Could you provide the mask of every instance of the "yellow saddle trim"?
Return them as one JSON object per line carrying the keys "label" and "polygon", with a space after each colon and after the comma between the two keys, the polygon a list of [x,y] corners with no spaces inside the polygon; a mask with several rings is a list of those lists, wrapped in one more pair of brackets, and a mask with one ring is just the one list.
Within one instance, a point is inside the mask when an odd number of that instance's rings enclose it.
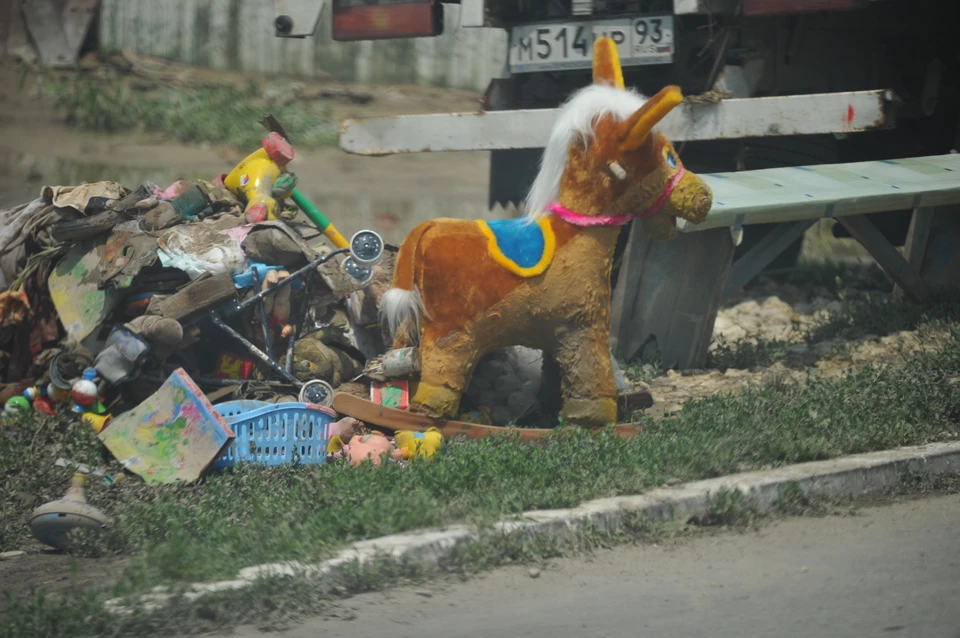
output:
{"label": "yellow saddle trim", "polygon": [[499,246],[496,236],[485,220],[476,220],[482,233],[487,237],[489,253],[495,261],[509,271],[522,277],[528,278],[543,274],[553,260],[556,244],[556,239],[551,225],[547,216],[543,216],[535,221],[542,231],[544,244],[542,255],[538,263],[529,267],[522,267],[503,253]]}

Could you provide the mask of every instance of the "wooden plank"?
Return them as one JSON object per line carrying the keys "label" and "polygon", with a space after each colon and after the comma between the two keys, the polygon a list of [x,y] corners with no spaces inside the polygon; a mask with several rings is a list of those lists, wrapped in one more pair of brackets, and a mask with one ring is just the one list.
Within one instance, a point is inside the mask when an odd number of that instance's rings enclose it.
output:
{"label": "wooden plank", "polygon": [[[916,271],[920,272],[934,219],[937,211],[931,208],[923,209],[915,209],[912,214],[911,220],[904,246],[904,256],[907,261]],[[893,293],[895,297],[901,297],[904,289],[895,283]]]}
{"label": "wooden plank", "polygon": [[[877,129],[892,124],[892,114],[885,89],[834,93],[729,99],[712,104],[683,104],[667,115],[658,126],[671,142],[830,133],[848,133]],[[340,127],[339,148],[349,153],[373,156],[392,154],[478,150],[541,149],[547,144],[560,109],[517,109],[372,117],[342,120]]]}
{"label": "wooden plank", "polygon": [[701,175],[713,192],[713,206],[701,224],[687,224],[678,230],[683,233],[701,232],[706,229],[733,226],[737,224],[778,223],[830,217],[839,218],[844,216],[960,204],[960,153],[936,156],[815,166],[779,168]]}
{"label": "wooden plank", "polygon": [[38,51],[42,64],[50,68],[69,68],[76,62],[76,56],[68,44],[66,35],[62,27],[60,13],[57,6],[53,0],[26,0],[22,5],[24,19],[28,31]]}
{"label": "wooden plank", "polygon": [[631,236],[624,253],[621,269],[612,299],[611,334],[612,347],[619,358],[629,360],[638,357],[648,360],[658,355],[664,367],[685,369],[704,366],[720,301],[735,248],[726,228],[681,235],[667,242],[659,242],[645,238],[639,225],[633,224],[630,230]]}
{"label": "wooden plank", "polygon": [[878,263],[910,297],[916,301],[922,302],[930,296],[930,290],[926,283],[921,279],[918,272],[887,240],[871,221],[864,216],[860,215],[840,218],[840,222],[860,244],[866,248]]}
{"label": "wooden plank", "polygon": [[[423,432],[432,427],[438,428],[445,438],[462,435],[479,440],[493,435],[516,434],[521,440],[534,441],[553,433],[555,429],[542,429],[485,425],[436,418],[383,406],[368,400],[344,393],[336,393],[333,408],[339,413],[391,430],[404,430]],[[630,423],[615,425],[613,429],[614,433],[624,438],[632,438],[643,431],[643,425]]]}
{"label": "wooden plank", "polygon": [[817,220],[806,220],[777,226],[765,236],[752,248],[733,264],[727,278],[727,283],[723,294],[726,297],[734,294],[766,268],[771,263],[789,246],[806,232],[806,230],[815,224]]}

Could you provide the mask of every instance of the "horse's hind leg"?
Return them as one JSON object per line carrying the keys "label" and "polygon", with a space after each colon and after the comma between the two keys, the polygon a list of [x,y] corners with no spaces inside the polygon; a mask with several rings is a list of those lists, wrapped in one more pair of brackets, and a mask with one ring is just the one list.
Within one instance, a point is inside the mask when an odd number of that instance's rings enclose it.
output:
{"label": "horse's hind leg", "polygon": [[560,414],[568,423],[589,427],[601,427],[617,421],[617,391],[611,362],[609,330],[603,327],[588,326],[581,329],[571,330],[562,336],[554,352],[554,356],[562,371],[563,406]]}
{"label": "horse's hind leg", "polygon": [[419,346],[419,352],[421,365],[420,376],[411,400],[411,410],[434,417],[456,418],[462,393],[467,386],[479,355],[476,344],[471,336],[462,331],[454,331],[440,337],[428,327],[422,336]]}

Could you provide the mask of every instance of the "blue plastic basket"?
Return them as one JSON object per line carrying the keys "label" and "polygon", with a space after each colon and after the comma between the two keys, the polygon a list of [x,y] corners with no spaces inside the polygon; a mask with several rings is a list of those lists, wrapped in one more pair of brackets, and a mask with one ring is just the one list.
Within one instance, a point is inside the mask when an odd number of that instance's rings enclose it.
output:
{"label": "blue plastic basket", "polygon": [[235,400],[218,404],[213,407],[224,419],[229,421],[230,417],[233,417],[254,411],[263,407],[269,406],[274,404],[265,401],[247,400]]}
{"label": "blue plastic basket", "polygon": [[320,464],[326,462],[330,425],[336,417],[336,412],[329,408],[312,404],[293,402],[274,404],[256,401],[233,401],[214,406],[234,432],[235,438],[229,445],[220,459],[213,465],[212,469],[230,468],[236,464],[246,462],[274,466],[292,463],[295,455],[299,455],[299,464]]}

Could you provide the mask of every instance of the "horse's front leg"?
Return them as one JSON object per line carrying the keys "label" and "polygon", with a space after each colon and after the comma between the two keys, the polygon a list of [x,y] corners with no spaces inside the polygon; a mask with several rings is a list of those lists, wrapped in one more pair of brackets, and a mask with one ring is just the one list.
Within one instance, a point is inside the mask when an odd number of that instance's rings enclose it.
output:
{"label": "horse's front leg", "polygon": [[464,330],[453,330],[441,335],[431,326],[427,326],[419,344],[419,350],[421,370],[411,401],[411,410],[430,416],[455,419],[457,415],[461,396],[468,384],[479,355],[475,339]]}
{"label": "horse's front leg", "polygon": [[560,414],[569,423],[589,427],[603,427],[617,420],[617,393],[611,360],[609,327],[601,321],[599,326],[595,324],[571,329],[563,333],[555,350],[554,357],[562,372],[561,382],[563,398],[563,405]]}

